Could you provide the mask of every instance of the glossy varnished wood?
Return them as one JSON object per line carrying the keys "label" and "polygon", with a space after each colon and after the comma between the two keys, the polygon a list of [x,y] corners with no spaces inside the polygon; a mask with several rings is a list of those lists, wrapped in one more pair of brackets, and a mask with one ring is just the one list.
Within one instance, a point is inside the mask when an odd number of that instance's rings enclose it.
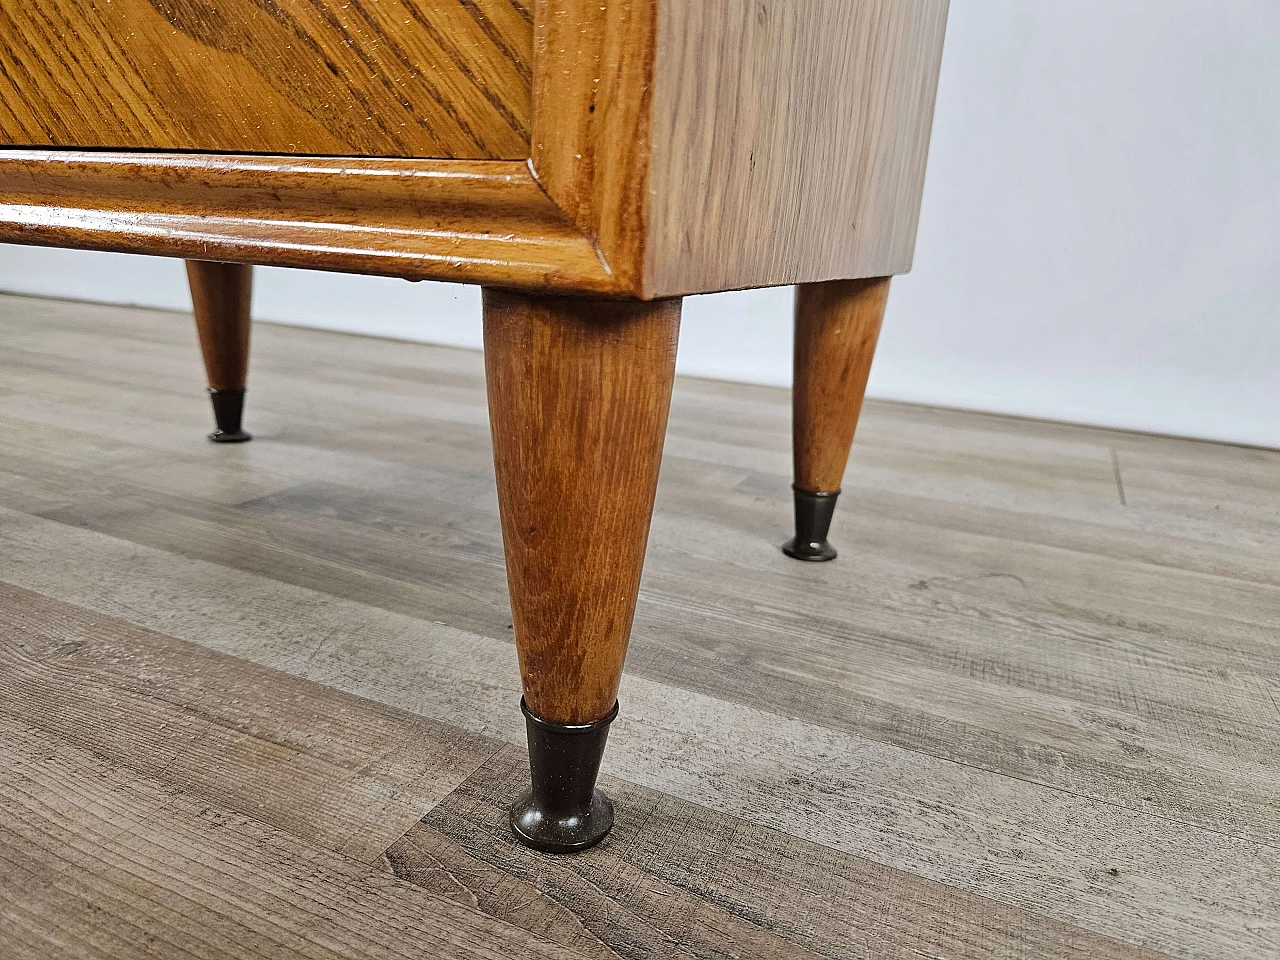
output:
{"label": "glossy varnished wood", "polygon": [[581,724],[604,718],[615,702],[635,609],[670,402],[681,304],[678,300],[650,303],[536,297],[488,289],[484,293],[485,358],[495,463],[515,632],[526,702],[536,715],[552,722]]}
{"label": "glossy varnished wood", "polygon": [[[529,162],[332,161],[143,153],[100,156],[38,150],[0,152],[0,240],[264,263],[644,299],[715,290],[894,274],[911,265],[947,6],[946,0],[815,1],[679,0],[534,0],[529,21],[512,0],[433,0],[441,9],[411,14],[377,49],[394,54],[401,30],[409,35],[456,16],[484,35],[465,49],[516,69],[526,58],[507,34],[528,29],[528,149],[456,152],[457,156],[528,157]],[[488,110],[509,86],[476,72],[473,89],[436,70],[439,103],[455,107],[480,90]],[[210,7],[194,1],[176,16],[193,31],[231,29]],[[350,144],[338,153],[451,154],[450,149],[405,150]],[[369,101],[369,124],[395,121],[400,100],[385,109]],[[292,153],[329,151],[271,141],[254,149]],[[86,96],[111,131],[128,126]],[[342,17],[376,18],[366,4],[347,4]],[[265,16],[251,0],[235,0],[240,15]],[[7,106],[11,125],[30,104],[19,98]],[[41,0],[98,10],[100,0]],[[160,148],[169,141],[139,137],[131,146]],[[372,8],[380,18],[402,0],[386,0]],[[152,0],[117,0],[115,6],[151,7]],[[334,0],[315,0],[308,17]],[[436,103],[425,94],[404,103]],[[340,16],[324,28],[346,29]]]}
{"label": "glossy varnished wood", "polygon": [[658,0],[631,0],[605,4],[594,0],[535,0],[534,112],[535,122],[531,168],[543,189],[595,245],[619,287],[635,295],[644,295],[644,255],[649,229],[649,160],[651,149],[651,113],[659,8]]}
{"label": "glossy varnished wood", "polygon": [[266,153],[519,159],[529,155],[532,22],[525,0],[382,0],[361,3],[311,0],[279,4],[245,0],[31,0],[0,8],[0,143],[11,145]]}
{"label": "glossy varnished wood", "polygon": [[839,492],[860,413],[889,293],[889,278],[865,280],[835,281],[798,286],[796,291],[793,405],[794,484],[802,491],[821,493]]}
{"label": "glossy varnished wood", "polygon": [[244,390],[246,384],[251,326],[250,317],[253,269],[251,265],[188,260],[186,266],[200,346],[209,388],[216,391]]}
{"label": "glossy varnished wood", "polygon": [[511,286],[539,290],[618,293],[618,285],[589,240],[542,191],[524,163],[505,162],[324,159],[30,151],[0,151],[0,240],[151,254]]}
{"label": "glossy varnished wood", "polygon": [[[789,391],[682,378],[676,385],[646,569],[602,786],[617,800],[617,827],[599,848],[555,862],[513,844],[504,809],[528,778],[480,354],[259,323],[254,333],[258,442],[242,451],[208,446],[187,315],[0,297],[0,580],[28,594],[3,598],[0,714],[38,725],[47,740],[1,766],[0,866],[0,954],[49,958],[59,946],[121,958],[194,930],[205,955],[219,957],[225,929],[300,930],[303,940],[358,930],[338,951],[356,958],[404,948],[403,924],[446,913],[404,891],[405,883],[589,957],[1110,957],[1271,958],[1276,955],[1276,714],[1280,453],[874,401],[865,404],[835,534],[858,549],[826,567],[799,566],[776,551],[789,523],[791,455]],[[348,869],[406,824],[375,877]],[[174,816],[125,800],[158,783]],[[164,890],[183,890],[182,906],[157,907]],[[56,768],[85,754],[101,765]],[[192,798],[205,820],[178,811]],[[492,947],[522,957],[518,940]]]}

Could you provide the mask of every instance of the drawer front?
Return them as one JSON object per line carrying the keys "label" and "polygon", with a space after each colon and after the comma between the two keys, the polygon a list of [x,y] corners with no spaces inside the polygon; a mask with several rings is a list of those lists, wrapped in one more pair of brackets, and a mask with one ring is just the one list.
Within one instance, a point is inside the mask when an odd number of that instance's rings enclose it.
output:
{"label": "drawer front", "polygon": [[532,0],[22,0],[0,3],[0,145],[409,157],[522,159],[528,156],[531,101]]}

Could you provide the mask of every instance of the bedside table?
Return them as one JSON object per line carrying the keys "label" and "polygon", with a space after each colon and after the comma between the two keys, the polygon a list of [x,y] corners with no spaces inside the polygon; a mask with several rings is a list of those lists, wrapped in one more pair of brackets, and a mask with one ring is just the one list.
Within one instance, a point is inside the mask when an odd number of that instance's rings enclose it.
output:
{"label": "bedside table", "polygon": [[251,263],[483,284],[486,367],[499,501],[532,767],[532,788],[512,806],[511,825],[522,842],[547,851],[570,852],[601,840],[613,822],[611,802],[595,787],[635,609],[669,406],[682,296],[737,288],[797,284],[794,425],[796,537],[783,548],[802,561],[835,558],[826,537],[853,436],[892,276],[911,266],[947,10],[947,0],[175,0],[27,0],[0,13],[0,241],[185,257],[220,442],[248,441],[241,422],[249,350]]}

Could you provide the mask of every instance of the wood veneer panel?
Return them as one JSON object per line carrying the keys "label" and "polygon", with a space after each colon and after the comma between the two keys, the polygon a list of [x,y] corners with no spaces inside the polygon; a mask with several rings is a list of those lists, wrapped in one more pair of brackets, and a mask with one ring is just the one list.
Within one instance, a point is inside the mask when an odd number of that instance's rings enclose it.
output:
{"label": "wood veneer panel", "polygon": [[529,156],[532,15],[524,0],[31,0],[0,5],[0,144],[73,147],[167,149],[194,151],[520,159]]}
{"label": "wood veneer panel", "polygon": [[911,266],[948,4],[946,0],[662,0],[652,85],[652,149],[648,171],[649,205],[644,296],[659,297],[722,289],[898,274]]}
{"label": "wood veneer panel", "polygon": [[[97,167],[87,179],[133,201],[123,210],[75,185],[86,171],[57,150],[0,158],[0,240],[268,263],[648,299],[730,288],[890,275],[910,269],[948,0],[815,0],[801,4],[770,0],[530,0],[434,0],[401,23],[384,15],[410,0],[352,3],[324,15],[337,0],[300,0],[285,13],[261,0],[227,0],[215,17],[201,0],[41,0],[29,9],[0,12],[0,82],[18,95],[0,99],[0,134],[41,143],[400,156],[531,157],[529,165],[444,170],[424,198],[452,195],[452,214],[408,215],[424,205],[413,189],[362,192],[400,195],[402,209],[388,220],[343,201],[348,164],[298,183],[280,158],[236,171],[228,156],[204,157],[175,174],[162,156],[135,158],[139,169]],[[490,137],[474,112],[500,119],[516,141]],[[482,186],[503,180],[522,183],[515,205]],[[107,29],[119,10],[141,9],[133,32]],[[84,46],[83,58],[54,56],[55,34]],[[59,180],[55,188],[26,191],[14,173]],[[69,8],[84,14],[75,30],[48,26]],[[252,41],[235,41],[237,26],[264,18]],[[259,197],[252,207],[220,188],[228,182]],[[361,170],[392,182],[402,173],[386,166]],[[280,196],[251,182],[254,176],[285,185]],[[32,172],[46,161],[65,165],[65,175]],[[170,208],[168,188],[186,199],[181,211]],[[326,31],[343,40],[327,60]],[[317,81],[308,72],[319,62],[333,67]],[[227,78],[235,77],[233,103],[223,103]]]}

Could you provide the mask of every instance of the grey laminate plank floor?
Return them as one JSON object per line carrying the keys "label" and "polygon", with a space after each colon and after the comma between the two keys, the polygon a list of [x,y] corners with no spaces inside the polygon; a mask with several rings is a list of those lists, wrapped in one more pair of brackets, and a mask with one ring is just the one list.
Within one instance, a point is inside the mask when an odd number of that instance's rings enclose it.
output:
{"label": "grey laminate plank floor", "polygon": [[606,775],[620,803],[619,827],[598,850],[555,861],[513,845],[502,810],[522,779],[521,726],[478,354],[258,324],[247,423],[258,439],[235,449],[206,444],[207,412],[191,319],[180,314],[0,296],[0,954],[28,956],[379,956],[409,949],[436,956],[811,957],[1280,956],[1280,453],[903,405],[868,403],[833,536],[843,553],[834,565],[798,565],[777,551],[790,519],[787,391],[682,379],[677,386],[645,580]]}

